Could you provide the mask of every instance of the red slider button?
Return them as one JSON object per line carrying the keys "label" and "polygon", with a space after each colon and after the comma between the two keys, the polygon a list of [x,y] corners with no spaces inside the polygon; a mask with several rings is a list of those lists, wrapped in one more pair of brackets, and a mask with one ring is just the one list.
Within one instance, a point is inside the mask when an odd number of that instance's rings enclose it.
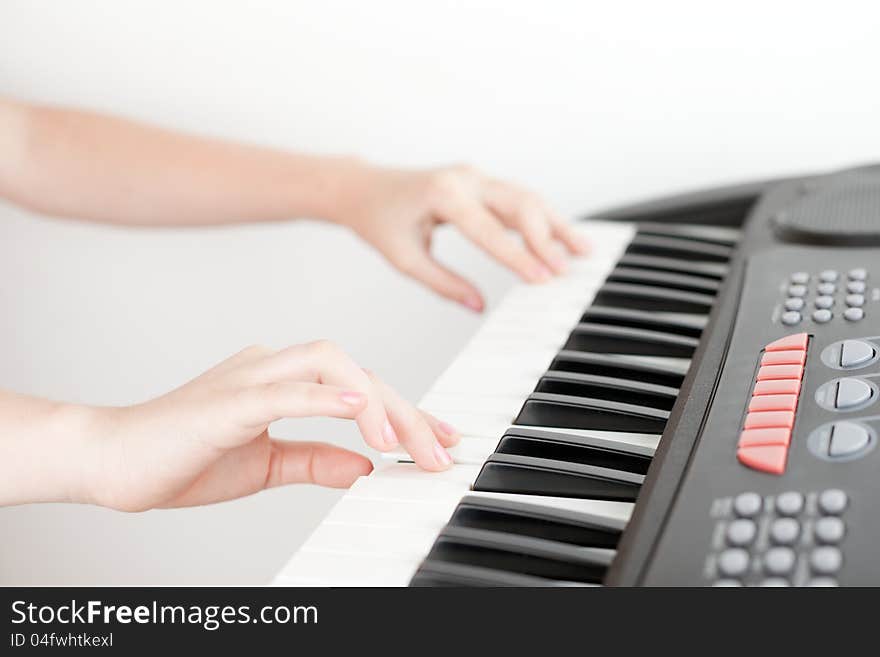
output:
{"label": "red slider button", "polygon": [[793,394],[778,394],[776,395],[770,395],[754,396],[751,400],[748,408],[749,412],[776,411],[794,411],[797,406],[798,396]]}
{"label": "red slider button", "polygon": [[790,443],[791,437],[791,429],[779,427],[773,428],[751,429],[741,432],[738,444],[739,448],[763,445],[779,445],[787,447]]}
{"label": "red slider button", "polygon": [[789,350],[785,351],[764,352],[761,361],[761,366],[774,365],[784,365],[789,364],[804,365],[806,361],[806,351],[800,350]]}
{"label": "red slider button", "polygon": [[739,448],[737,452],[737,459],[744,465],[750,468],[771,474],[780,475],[784,473],[787,457],[787,447],[779,445],[759,445]]}
{"label": "red slider button", "polygon": [[757,381],[780,379],[801,379],[804,367],[801,365],[765,365],[759,368],[757,376]]}
{"label": "red slider button", "polygon": [[795,413],[790,411],[766,411],[764,412],[749,412],[746,417],[744,427],[746,429],[753,429],[783,427],[789,429],[793,428]]}
{"label": "red slider button", "polygon": [[765,352],[770,352],[792,350],[806,350],[808,344],[809,336],[807,333],[801,333],[782,338],[771,343],[765,347]]}
{"label": "red slider button", "polygon": [[753,396],[787,394],[795,395],[799,394],[802,382],[798,379],[783,379],[779,380],[765,380],[757,382],[753,391]]}

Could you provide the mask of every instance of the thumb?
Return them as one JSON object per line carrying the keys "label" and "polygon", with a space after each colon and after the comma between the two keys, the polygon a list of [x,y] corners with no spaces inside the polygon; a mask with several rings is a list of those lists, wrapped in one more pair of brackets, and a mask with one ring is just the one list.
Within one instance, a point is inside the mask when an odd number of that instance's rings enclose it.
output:
{"label": "thumb", "polygon": [[346,449],[323,443],[311,442],[297,442],[272,439],[271,444],[271,454],[265,488],[297,483],[308,483],[337,488],[349,488],[359,477],[368,475],[373,469],[371,461],[362,455]]}
{"label": "thumb", "polygon": [[412,260],[403,271],[410,276],[424,284],[438,294],[446,298],[459,303],[478,313],[483,311],[484,307],[483,298],[475,286],[459,275],[438,262],[427,251]]}

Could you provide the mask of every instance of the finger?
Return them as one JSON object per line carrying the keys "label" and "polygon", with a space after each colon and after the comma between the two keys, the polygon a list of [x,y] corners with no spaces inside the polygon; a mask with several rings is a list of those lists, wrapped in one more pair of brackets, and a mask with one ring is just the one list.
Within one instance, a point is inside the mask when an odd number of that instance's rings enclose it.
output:
{"label": "finger", "polygon": [[476,312],[481,312],[484,308],[484,301],[478,290],[469,282],[457,274],[436,261],[429,252],[417,252],[403,269],[405,273],[418,280],[443,297],[458,302]]}
{"label": "finger", "polygon": [[367,396],[361,392],[330,385],[306,382],[277,381],[248,387],[240,396],[244,398],[245,408],[245,422],[252,426],[262,426],[279,419],[321,416],[354,419],[364,410],[367,402]]}
{"label": "finger", "polygon": [[531,205],[526,205],[519,211],[516,226],[522,234],[529,248],[556,274],[563,274],[567,269],[567,263],[560,253],[553,238],[548,217],[538,208]]}
{"label": "finger", "polygon": [[452,465],[452,460],[432,428],[420,411],[407,401],[402,398],[389,386],[370,373],[373,383],[382,393],[389,418],[396,431],[403,446],[420,468],[433,471],[445,470]]}
{"label": "finger", "polygon": [[435,417],[426,411],[420,410],[423,417],[432,429],[435,435],[441,444],[446,447],[451,447],[457,445],[461,439],[461,434],[455,427]]}
{"label": "finger", "polygon": [[552,274],[543,263],[509,235],[497,217],[478,201],[471,199],[461,198],[455,201],[450,201],[445,215],[446,220],[456,225],[463,234],[498,261],[521,276],[526,281],[535,283],[548,281]]}
{"label": "finger", "polygon": [[570,223],[552,213],[550,223],[553,236],[563,244],[572,254],[581,255],[589,254],[591,250],[591,244],[589,240],[577,231],[571,223]]}
{"label": "finger", "polygon": [[551,217],[542,201],[532,193],[510,184],[494,180],[489,180],[484,183],[482,192],[488,206],[505,225],[520,232],[533,253],[556,274],[563,274],[567,268],[567,263],[558,249],[552,232]]}
{"label": "finger", "polygon": [[285,381],[301,381],[319,383],[336,386],[361,393],[366,396],[366,403],[356,418],[359,429],[365,440],[370,446],[381,451],[387,451],[397,446],[399,442],[385,411],[382,396],[361,368],[342,350],[331,342],[321,339],[315,342],[286,348],[255,364],[250,375],[266,383]]}
{"label": "finger", "polygon": [[273,439],[271,443],[271,452],[265,488],[298,483],[308,483],[337,488],[349,488],[359,477],[369,475],[373,468],[371,461],[363,455],[325,443],[288,441]]}

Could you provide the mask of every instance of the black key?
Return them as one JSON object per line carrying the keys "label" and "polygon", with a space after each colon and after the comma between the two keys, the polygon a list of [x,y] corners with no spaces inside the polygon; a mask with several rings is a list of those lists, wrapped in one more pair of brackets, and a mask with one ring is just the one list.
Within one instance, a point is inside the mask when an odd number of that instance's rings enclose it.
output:
{"label": "black key", "polygon": [[585,322],[577,325],[570,335],[563,349],[577,351],[685,358],[690,358],[700,342],[695,338],[658,331],[603,325]]}
{"label": "black key", "polygon": [[683,313],[708,314],[715,300],[715,296],[649,285],[640,285],[627,283],[607,282],[597,292],[593,302],[596,305],[635,309],[640,310]]}
{"label": "black key", "polygon": [[559,582],[545,578],[519,574],[491,568],[480,567],[457,563],[429,559],[424,561],[410,582],[409,586],[416,587],[543,587],[568,586],[590,586],[588,584],[569,582]]}
{"label": "black key", "polygon": [[502,570],[533,576],[565,581],[600,583],[615,555],[615,550],[579,547],[543,539],[486,530],[447,526],[437,538],[427,559]]}
{"label": "black key", "polygon": [[669,237],[675,237],[732,247],[738,243],[742,236],[742,230],[726,227],[695,224],[650,222],[639,222],[637,232],[640,234]]}
{"label": "black key", "polygon": [[582,322],[637,328],[665,332],[694,337],[699,337],[706,325],[708,320],[707,316],[700,314],[671,313],[620,308],[594,305],[587,310],[582,317]]}
{"label": "black key", "polygon": [[733,255],[733,248],[725,246],[676,237],[658,236],[637,233],[627,249],[626,253],[638,254],[672,258],[682,258],[715,262],[727,263]]}
{"label": "black key", "polygon": [[633,502],[637,497],[645,476],[630,472],[595,466],[518,455],[494,453],[490,455],[484,464],[472,488],[477,491],[607,500]]}
{"label": "black key", "polygon": [[716,296],[720,288],[720,282],[713,279],[698,276],[694,276],[621,266],[617,266],[607,277],[607,281],[645,285],[649,285],[678,290]]}
{"label": "black key", "polygon": [[678,394],[678,389],[635,380],[553,370],[549,370],[540,378],[534,391],[558,394],[594,398],[653,407],[671,411]]}
{"label": "black key", "polygon": [[616,548],[625,525],[625,521],[587,513],[549,507],[542,505],[471,495],[462,499],[450,520],[448,525],[507,532],[588,547]]}
{"label": "black key", "polygon": [[662,434],[669,416],[669,411],[639,405],[622,403],[608,400],[547,393],[532,393],[526,399],[514,423],[518,425],[552,427],[587,430],[620,431],[639,433]]}
{"label": "black key", "polygon": [[727,275],[728,266],[720,263],[660,257],[640,254],[629,253],[623,255],[618,262],[618,266],[635,267],[667,272],[675,272],[721,280]]}
{"label": "black key", "polygon": [[513,428],[502,437],[495,451],[500,454],[512,454],[589,465],[642,474],[646,474],[655,450],[617,441],[552,432],[532,431],[533,435],[516,435],[529,431]]}
{"label": "black key", "polygon": [[603,353],[594,353],[582,351],[562,350],[555,356],[550,369],[629,379],[671,387],[680,388],[687,370],[685,365],[679,368],[668,364],[656,364],[637,357]]}

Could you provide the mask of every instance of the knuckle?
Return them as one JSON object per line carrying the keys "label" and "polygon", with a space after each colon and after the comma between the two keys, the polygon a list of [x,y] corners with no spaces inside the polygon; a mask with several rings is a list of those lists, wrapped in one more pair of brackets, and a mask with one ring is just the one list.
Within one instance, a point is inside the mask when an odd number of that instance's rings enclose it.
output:
{"label": "knuckle", "polygon": [[271,351],[269,348],[261,344],[252,344],[247,346],[239,352],[239,355],[249,357],[258,357],[268,355]]}
{"label": "knuckle", "polygon": [[333,358],[342,353],[342,350],[332,341],[328,339],[320,339],[312,342],[307,345],[310,352],[321,358]]}
{"label": "knuckle", "polygon": [[463,188],[463,180],[461,175],[454,169],[448,168],[433,172],[429,176],[427,186],[430,199],[436,202],[447,201],[450,197],[454,197],[460,194]]}
{"label": "knuckle", "polygon": [[418,270],[418,266],[421,256],[418,254],[411,251],[400,251],[391,256],[391,263],[402,273],[408,275],[412,275]]}

